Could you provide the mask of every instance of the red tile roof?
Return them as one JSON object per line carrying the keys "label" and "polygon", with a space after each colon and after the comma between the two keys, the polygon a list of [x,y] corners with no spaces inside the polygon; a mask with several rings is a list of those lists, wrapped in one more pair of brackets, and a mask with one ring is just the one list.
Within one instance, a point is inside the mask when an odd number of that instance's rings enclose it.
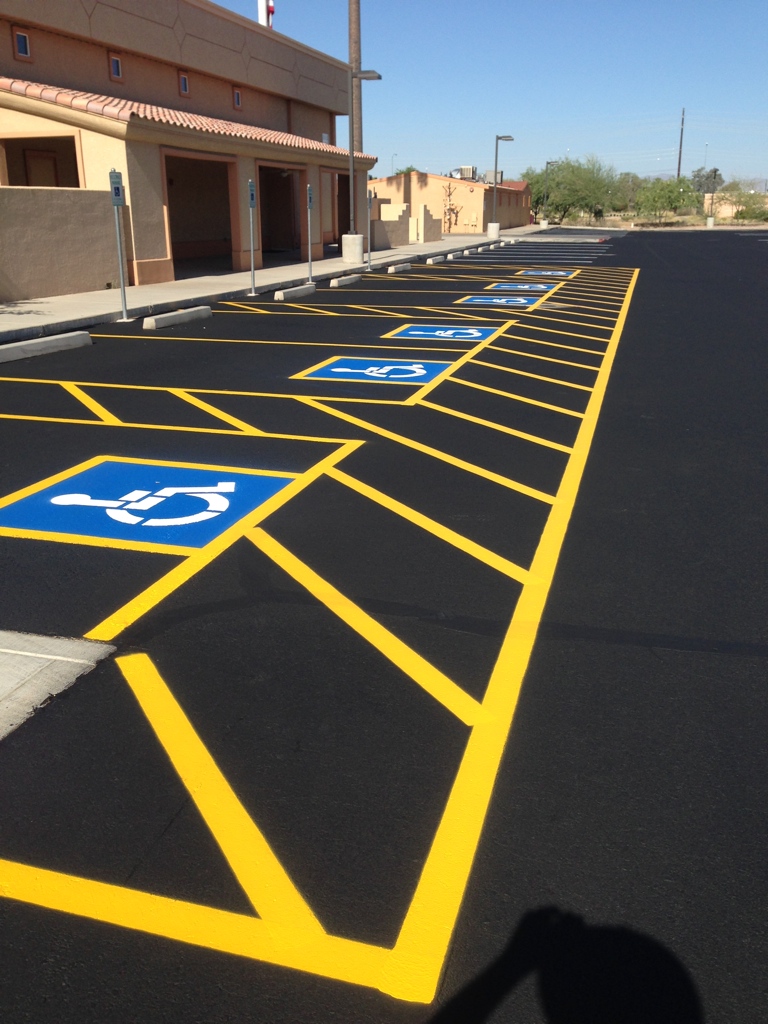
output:
{"label": "red tile roof", "polygon": [[[0,91],[16,94],[126,122],[136,119],[142,119],[227,137],[253,140],[274,145],[347,156],[348,150],[296,135],[247,124],[239,123],[116,97],[86,92],[0,76]],[[359,157],[371,160],[377,159],[367,154],[355,153]]]}

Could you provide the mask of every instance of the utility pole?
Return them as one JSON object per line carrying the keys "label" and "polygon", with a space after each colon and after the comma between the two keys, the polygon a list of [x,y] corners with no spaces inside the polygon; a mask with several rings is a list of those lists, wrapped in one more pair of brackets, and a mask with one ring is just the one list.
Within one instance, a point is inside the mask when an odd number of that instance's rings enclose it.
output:
{"label": "utility pole", "polygon": [[349,0],[349,61],[352,71],[352,95],[350,99],[351,119],[352,117],[351,135],[355,152],[362,152],[363,147],[362,132],[362,108],[361,104],[362,94],[361,80],[355,76],[361,69],[361,37],[360,14],[360,0]]}
{"label": "utility pole", "polygon": [[684,121],[685,117],[685,108],[683,108],[682,113],[679,148],[677,171],[677,178],[678,180],[681,176],[682,148],[683,148]]}

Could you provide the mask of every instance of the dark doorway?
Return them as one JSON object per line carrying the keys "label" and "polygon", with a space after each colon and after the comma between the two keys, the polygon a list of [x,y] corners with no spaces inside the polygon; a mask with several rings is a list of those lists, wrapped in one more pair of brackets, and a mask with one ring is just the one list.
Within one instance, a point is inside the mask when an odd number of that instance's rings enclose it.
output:
{"label": "dark doorway", "polygon": [[3,140],[8,170],[8,184],[12,186],[47,187],[63,187],[76,188],[80,186],[74,137],[17,138]]}
{"label": "dark doorway", "polygon": [[261,240],[262,255],[266,266],[278,263],[300,261],[301,257],[301,248],[300,227],[297,220],[297,210],[296,193],[298,186],[298,173],[289,169],[259,166],[259,179]]}
{"label": "dark doorway", "polygon": [[338,228],[339,236],[346,234],[350,231],[350,200],[349,175],[339,174],[338,179],[337,205],[338,213]]}
{"label": "dark doorway", "polygon": [[232,234],[229,189],[229,164],[223,161],[188,158],[167,155],[166,168],[171,244],[176,278],[232,272]]}

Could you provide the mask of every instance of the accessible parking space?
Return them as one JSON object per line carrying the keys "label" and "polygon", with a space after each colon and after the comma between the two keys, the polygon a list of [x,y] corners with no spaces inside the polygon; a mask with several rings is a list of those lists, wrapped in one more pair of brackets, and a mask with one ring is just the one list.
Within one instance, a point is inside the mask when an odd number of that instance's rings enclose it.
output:
{"label": "accessible parking space", "polygon": [[[389,276],[372,272],[342,294],[325,284],[299,304],[268,297],[218,303],[210,319],[145,332],[138,321],[96,327],[91,348],[14,363],[0,378],[0,560],[6,585],[0,598],[0,630],[113,644],[112,654],[0,741],[0,906],[19,987],[28,985],[26,963],[52,955],[68,974],[67,1007],[52,1018],[37,996],[19,996],[17,1019],[100,1022],[338,1021],[428,1022],[454,986],[477,964],[466,937],[477,935],[476,908],[503,897],[483,831],[498,774],[508,800],[516,764],[502,761],[640,273],[618,243],[602,241],[555,265],[526,243]],[[523,756],[528,734],[516,724],[515,759]],[[508,937],[490,915],[497,953]],[[105,994],[92,998],[84,962]],[[493,804],[494,837],[505,809]],[[41,992],[53,987],[58,967],[43,979]]]}

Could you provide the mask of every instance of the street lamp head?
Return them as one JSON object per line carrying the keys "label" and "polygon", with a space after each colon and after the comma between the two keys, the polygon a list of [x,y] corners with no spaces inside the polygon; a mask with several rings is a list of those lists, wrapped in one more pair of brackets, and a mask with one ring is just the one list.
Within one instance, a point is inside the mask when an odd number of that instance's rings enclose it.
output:
{"label": "street lamp head", "polygon": [[352,73],[352,77],[356,79],[368,81],[381,80],[382,76],[377,72],[373,70],[360,70]]}
{"label": "street lamp head", "polygon": [[510,135],[497,135],[496,138],[501,141],[514,141],[514,137]]}

